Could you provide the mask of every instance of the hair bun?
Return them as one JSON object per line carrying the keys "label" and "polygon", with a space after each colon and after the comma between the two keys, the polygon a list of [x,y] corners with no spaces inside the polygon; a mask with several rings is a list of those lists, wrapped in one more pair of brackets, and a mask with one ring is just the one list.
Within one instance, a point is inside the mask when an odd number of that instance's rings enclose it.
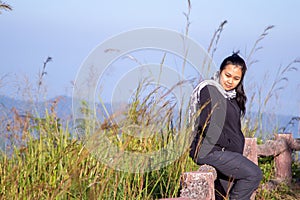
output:
{"label": "hair bun", "polygon": [[232,56],[240,56],[238,55],[240,52],[240,50],[236,51],[234,51],[232,52]]}

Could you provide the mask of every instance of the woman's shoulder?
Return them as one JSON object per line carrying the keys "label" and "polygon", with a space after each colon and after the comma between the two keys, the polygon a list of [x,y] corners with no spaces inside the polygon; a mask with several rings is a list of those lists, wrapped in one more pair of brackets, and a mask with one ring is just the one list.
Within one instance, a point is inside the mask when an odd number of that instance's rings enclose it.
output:
{"label": "woman's shoulder", "polygon": [[201,81],[194,89],[194,92],[197,92],[198,93],[202,91],[207,91],[209,89],[218,89],[218,87],[221,87],[219,83],[213,80],[205,80]]}
{"label": "woman's shoulder", "polygon": [[201,82],[195,87],[195,88],[192,94],[192,98],[195,99],[207,99],[213,97],[211,96],[215,96],[219,97],[223,95],[222,90],[224,90],[221,85],[217,82],[213,80],[206,80]]}
{"label": "woman's shoulder", "polygon": [[222,94],[216,86],[212,85],[206,85],[200,90],[202,91],[199,91],[198,97],[198,101],[202,103],[204,103],[208,101],[212,101],[213,99],[214,103],[216,100],[220,100],[223,99],[223,95]]}
{"label": "woman's shoulder", "polygon": [[204,86],[200,92],[201,95],[206,95],[211,94],[209,95],[215,94],[222,95],[222,94],[219,88],[215,85],[208,85]]}

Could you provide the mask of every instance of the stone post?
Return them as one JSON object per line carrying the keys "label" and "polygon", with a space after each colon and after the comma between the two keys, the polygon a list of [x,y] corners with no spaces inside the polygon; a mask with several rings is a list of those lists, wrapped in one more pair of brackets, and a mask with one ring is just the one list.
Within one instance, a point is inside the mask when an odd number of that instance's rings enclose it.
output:
{"label": "stone post", "polygon": [[216,170],[212,167],[208,165],[201,165],[198,171],[191,172],[187,172],[183,174],[182,181],[181,197],[200,200],[215,200],[214,182],[217,176]]}
{"label": "stone post", "polygon": [[[250,160],[257,165],[258,165],[257,144],[257,138],[245,138],[245,143],[243,155],[249,159]],[[253,194],[252,194],[250,199],[253,200],[255,199],[256,193],[254,190]]]}
{"label": "stone post", "polygon": [[257,148],[257,138],[245,138],[245,143],[243,155],[253,162],[257,165],[258,165],[258,161]]}
{"label": "stone post", "polygon": [[283,181],[289,184],[290,182],[291,184],[292,176],[292,170],[291,165],[292,167],[292,151],[289,144],[291,144],[293,140],[292,134],[290,133],[283,133],[281,134],[275,134],[275,138],[276,140],[283,139],[287,142],[285,142],[285,147],[286,147],[284,151],[278,155],[274,157],[275,165],[275,176],[277,180]]}

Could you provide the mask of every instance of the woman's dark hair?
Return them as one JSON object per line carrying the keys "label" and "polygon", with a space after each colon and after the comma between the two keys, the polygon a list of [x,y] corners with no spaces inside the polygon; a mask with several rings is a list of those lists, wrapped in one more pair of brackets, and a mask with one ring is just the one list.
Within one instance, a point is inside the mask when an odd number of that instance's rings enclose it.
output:
{"label": "woman's dark hair", "polygon": [[246,111],[246,106],[245,106],[247,99],[246,95],[244,90],[243,83],[244,76],[247,70],[247,67],[245,62],[244,59],[239,56],[239,52],[232,52],[234,53],[230,56],[224,59],[220,66],[220,73],[223,71],[226,66],[230,64],[235,65],[241,67],[242,72],[242,76],[239,84],[237,85],[236,90],[237,96],[236,98],[239,106],[241,110],[242,115],[244,115]]}

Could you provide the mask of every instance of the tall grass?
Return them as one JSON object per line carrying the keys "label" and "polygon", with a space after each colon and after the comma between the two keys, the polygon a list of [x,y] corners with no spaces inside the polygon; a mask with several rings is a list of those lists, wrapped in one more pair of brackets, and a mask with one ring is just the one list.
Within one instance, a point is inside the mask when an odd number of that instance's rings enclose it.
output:
{"label": "tall grass", "polygon": [[[283,92],[289,79],[288,80],[289,73],[297,71],[299,66],[300,60],[298,59],[294,59],[289,63],[285,66],[279,66],[276,74],[269,88],[266,88],[266,85],[262,83],[260,84],[254,83],[254,87],[253,91],[250,91],[250,100],[247,107],[248,115],[243,120],[243,131],[247,137],[259,137],[263,138],[266,134],[264,132],[265,130],[263,117],[265,117],[267,107],[272,99],[278,100],[278,96],[280,96],[280,93]],[[274,27],[275,26],[271,25],[265,28],[263,32],[254,43],[252,48],[247,56],[246,61],[247,59],[248,68],[252,68],[254,64],[259,61],[253,58],[258,51],[262,50],[262,46],[260,44]],[[267,124],[274,126],[273,133],[275,133],[279,130],[277,124],[273,123],[274,124]],[[254,116],[250,113],[253,112],[253,105],[257,106],[256,116]],[[272,135],[268,135],[268,137],[272,137]]]}
{"label": "tall grass", "polygon": [[0,1],[0,14],[2,14],[1,10],[10,11],[12,10],[12,7],[8,4],[4,2]]}
{"label": "tall grass", "polygon": [[[176,160],[170,165],[143,173],[132,173],[124,171],[119,171],[105,164],[94,154],[90,152],[83,140],[78,140],[72,136],[67,127],[63,128],[56,117],[55,108],[52,108],[43,119],[39,118],[30,121],[30,124],[22,134],[20,138],[13,139],[23,141],[19,147],[14,146],[11,156],[2,152],[0,159],[0,196],[4,199],[12,198],[27,199],[138,199],[156,199],[162,197],[174,197],[178,195],[180,187],[180,177],[183,172],[191,170],[194,166],[185,152]],[[102,125],[100,131],[110,136],[111,141],[117,143],[120,148],[130,151],[142,152],[159,150],[163,146],[169,142],[167,138],[172,136],[178,131],[175,126],[173,131],[169,126],[171,117],[165,116],[161,116],[167,120],[163,122],[161,117],[153,118],[158,115],[159,110],[153,109],[152,102],[148,101],[152,98],[146,97],[142,102],[140,98],[137,98],[132,102],[124,120],[120,123],[123,127],[117,127],[112,124]],[[136,138],[123,132],[121,136],[118,136],[119,130],[129,125],[135,124],[142,127],[146,131],[153,131],[153,127],[149,125],[157,124],[162,132],[154,133],[152,137],[146,139],[142,138]],[[167,108],[166,114],[170,116],[171,108]],[[26,118],[19,118],[21,124]],[[167,101],[162,105],[167,106]],[[38,132],[38,135],[31,133]],[[166,138],[161,138],[164,134]],[[89,134],[87,130],[85,134]]]}

